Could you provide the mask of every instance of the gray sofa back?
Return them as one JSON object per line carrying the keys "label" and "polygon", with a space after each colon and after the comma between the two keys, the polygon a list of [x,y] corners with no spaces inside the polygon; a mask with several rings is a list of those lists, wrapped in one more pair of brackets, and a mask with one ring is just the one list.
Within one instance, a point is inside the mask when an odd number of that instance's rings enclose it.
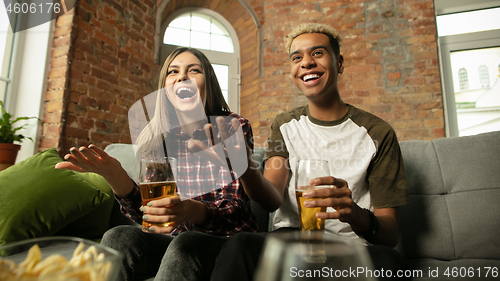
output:
{"label": "gray sofa back", "polygon": [[404,141],[400,143],[405,166],[406,176],[411,200],[410,204],[399,208],[398,219],[400,234],[400,241],[397,248],[407,259],[427,258],[447,261],[462,259],[500,259],[500,131],[473,136],[437,139],[430,141]]}

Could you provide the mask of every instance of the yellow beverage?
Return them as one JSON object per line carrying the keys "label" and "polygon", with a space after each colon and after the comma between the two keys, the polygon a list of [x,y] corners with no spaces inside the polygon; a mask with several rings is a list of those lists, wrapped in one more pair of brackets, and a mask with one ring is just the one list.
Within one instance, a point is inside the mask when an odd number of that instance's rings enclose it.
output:
{"label": "yellow beverage", "polygon": [[304,206],[304,202],[311,199],[302,198],[303,190],[296,190],[296,198],[298,206],[299,215],[300,221],[300,227],[302,231],[319,230],[324,230],[325,226],[325,220],[316,218],[316,212],[326,212],[326,207],[322,207],[308,208]]}
{"label": "yellow beverage", "polygon": [[[165,182],[154,182],[140,183],[140,192],[143,206],[145,206],[151,201],[174,196],[176,191],[176,181],[167,181]],[[164,227],[169,226],[172,222],[166,223],[154,223],[148,222],[143,220],[142,227],[143,230],[146,231],[152,226]]]}

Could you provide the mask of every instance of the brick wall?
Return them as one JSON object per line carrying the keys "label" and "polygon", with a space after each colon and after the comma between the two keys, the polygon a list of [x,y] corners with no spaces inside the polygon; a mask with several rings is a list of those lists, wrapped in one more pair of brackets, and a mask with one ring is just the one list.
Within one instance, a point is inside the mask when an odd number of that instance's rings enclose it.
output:
{"label": "brick wall", "polygon": [[342,98],[347,102],[376,114],[392,124],[400,140],[440,138],[444,136],[443,109],[438,64],[433,0],[338,0],[334,1],[302,0],[157,0],[80,0],[78,8],[57,19],[45,106],[41,150],[55,146],[66,152],[69,147],[93,143],[102,147],[114,142],[130,142],[126,110],[139,98],[156,90],[159,66],[154,64],[156,21],[157,14],[164,18],[176,10],[186,7],[202,7],[218,12],[230,22],[237,33],[241,54],[241,115],[249,119],[253,127],[257,145],[263,145],[269,134],[269,127],[275,115],[307,102],[290,79],[288,56],[284,49],[284,36],[296,25],[303,22],[325,22],[338,29],[345,39],[341,49],[345,62],[345,73],[339,77],[339,86]]}
{"label": "brick wall", "polygon": [[44,129],[42,133],[41,150],[51,147],[58,147],[64,154],[72,146],[86,145],[93,143],[103,148],[110,143],[130,143],[130,137],[127,118],[128,108],[141,97],[154,91],[157,86],[156,78],[160,67],[154,64],[155,45],[154,40],[154,29],[155,5],[154,1],[120,1],[80,0],[78,6],[69,13],[57,19],[47,93],[45,104]]}
{"label": "brick wall", "polygon": [[345,63],[345,73],[339,77],[339,87],[342,99],[347,102],[371,112],[389,122],[395,129],[400,140],[417,139],[431,139],[444,137],[444,121],[438,61],[433,0],[411,0],[333,1],[292,0],[288,1],[264,1],[262,19],[263,46],[262,53],[263,58],[261,83],[262,89],[260,97],[261,131],[256,134],[268,136],[268,126],[276,114],[305,103],[306,99],[299,92],[290,78],[288,55],[285,52],[283,39],[293,27],[302,22],[317,22],[329,24],[338,30],[344,38],[341,50]]}

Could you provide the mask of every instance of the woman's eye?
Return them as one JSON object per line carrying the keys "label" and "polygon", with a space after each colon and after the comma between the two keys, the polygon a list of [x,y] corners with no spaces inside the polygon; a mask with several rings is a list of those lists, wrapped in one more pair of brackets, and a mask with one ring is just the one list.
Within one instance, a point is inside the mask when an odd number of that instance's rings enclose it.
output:
{"label": "woman's eye", "polygon": [[197,73],[201,73],[201,70],[199,69],[192,69],[189,71]]}
{"label": "woman's eye", "polygon": [[177,70],[171,70],[167,72],[167,75],[173,74],[177,73]]}

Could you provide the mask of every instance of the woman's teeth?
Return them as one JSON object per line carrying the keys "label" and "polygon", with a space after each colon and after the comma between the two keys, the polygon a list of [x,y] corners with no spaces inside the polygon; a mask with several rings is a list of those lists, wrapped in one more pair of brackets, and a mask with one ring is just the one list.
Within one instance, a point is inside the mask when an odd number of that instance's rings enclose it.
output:
{"label": "woman's teeth", "polygon": [[184,99],[188,99],[192,97],[195,93],[191,88],[183,87],[180,88],[176,91],[178,92],[176,92],[179,97],[179,98]]}

